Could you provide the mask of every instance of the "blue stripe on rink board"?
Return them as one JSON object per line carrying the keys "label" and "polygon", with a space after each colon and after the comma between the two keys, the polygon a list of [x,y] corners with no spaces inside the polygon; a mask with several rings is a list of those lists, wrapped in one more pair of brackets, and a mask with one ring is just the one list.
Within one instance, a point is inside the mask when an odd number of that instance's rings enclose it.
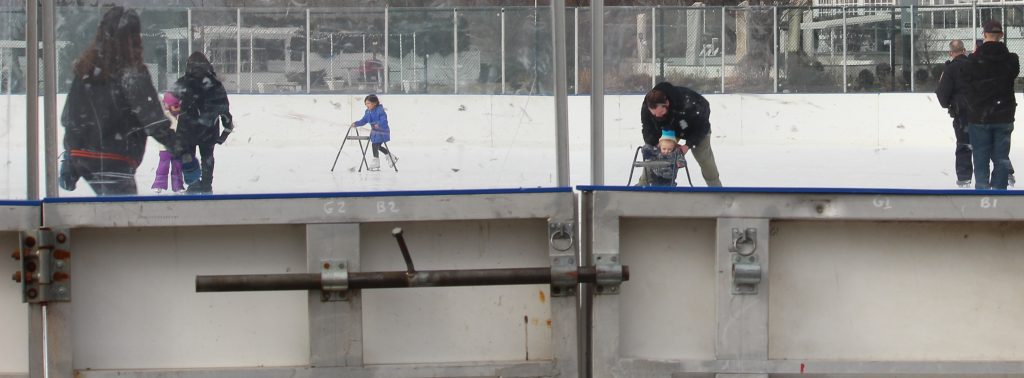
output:
{"label": "blue stripe on rink board", "polygon": [[1024,195],[1024,190],[984,190],[962,189],[937,190],[921,189],[896,189],[874,188],[782,188],[760,187],[649,187],[623,186],[577,186],[576,189],[583,192],[604,191],[653,192],[713,193],[742,193],[765,194],[849,194],[872,195],[927,195],[934,196],[939,195],[946,196],[950,195],[961,196],[981,195],[988,196],[1017,196]]}
{"label": "blue stripe on rink board", "polygon": [[341,192],[295,193],[261,194],[235,194],[152,196],[123,196],[89,197],[44,198],[42,203],[90,203],[113,202],[142,202],[175,201],[226,200],[275,199],[333,198],[346,197],[377,197],[428,196],[471,195],[504,194],[566,193],[570,193],[574,190],[570,187],[554,187],[552,188],[514,188],[492,189],[454,190],[395,191]]}
{"label": "blue stripe on rink board", "polygon": [[0,200],[0,206],[17,206],[21,207],[36,206],[40,206],[42,201],[18,200]]}

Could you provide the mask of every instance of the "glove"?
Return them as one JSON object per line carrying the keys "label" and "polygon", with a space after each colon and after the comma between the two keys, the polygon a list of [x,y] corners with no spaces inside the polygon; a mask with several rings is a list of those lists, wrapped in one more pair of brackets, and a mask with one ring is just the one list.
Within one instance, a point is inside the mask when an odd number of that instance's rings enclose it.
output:
{"label": "glove", "polygon": [[200,166],[197,160],[193,158],[190,162],[183,162],[182,167],[182,171],[184,180],[187,185],[191,185],[199,181],[201,177],[201,171]]}
{"label": "glove", "polygon": [[69,191],[75,191],[77,183],[80,177],[77,173],[69,160],[66,158],[61,160],[59,176],[59,186],[63,189]]}
{"label": "glove", "polygon": [[223,144],[226,140],[231,132],[227,129],[226,129],[222,131],[222,132],[216,140],[217,144]]}

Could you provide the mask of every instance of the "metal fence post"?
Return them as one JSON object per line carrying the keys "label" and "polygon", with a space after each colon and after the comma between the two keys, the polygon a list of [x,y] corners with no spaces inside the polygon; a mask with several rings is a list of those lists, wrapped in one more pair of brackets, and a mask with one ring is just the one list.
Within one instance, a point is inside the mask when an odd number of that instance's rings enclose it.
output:
{"label": "metal fence post", "polygon": [[579,71],[580,44],[579,39],[579,7],[575,7],[574,10],[574,93],[578,95],[580,91],[579,90],[579,80],[580,76]]}
{"label": "metal fence post", "polygon": [[779,49],[778,16],[778,5],[773,6],[773,62],[774,74],[773,93],[778,93],[779,83]]}
{"label": "metal fence post", "polygon": [[[56,78],[56,68],[55,6],[53,1],[43,1],[43,11],[41,20],[42,24],[43,66],[44,95],[43,99],[44,117],[44,149],[45,191],[47,197],[58,197],[57,174],[57,158],[58,152],[57,129],[57,115],[58,111],[56,100],[57,85]],[[56,374],[65,373],[58,370]],[[66,366],[69,371],[70,366]]]}
{"label": "metal fence post", "polygon": [[454,94],[458,94],[458,87],[459,77],[458,68],[459,64],[458,57],[458,30],[457,7],[453,11],[453,86],[453,90]]}
{"label": "metal fence post", "polygon": [[842,67],[843,77],[843,93],[848,93],[848,75],[847,68],[848,70],[847,53],[847,7],[843,6],[842,10],[843,16],[843,26],[842,41],[843,45],[842,49],[843,55],[843,63]]}
{"label": "metal fence post", "polygon": [[[390,68],[389,65],[389,16],[389,7],[385,4],[384,13],[384,43],[383,80],[383,93],[388,93],[389,85]],[[398,54],[401,56],[401,49]]]}
{"label": "metal fence post", "polygon": [[720,57],[720,93],[725,94],[725,60],[726,52],[724,44],[725,44],[726,22],[726,10],[725,6],[720,7],[721,11],[721,39],[720,44],[721,48]]}
{"label": "metal fence post", "polygon": [[310,59],[312,55],[310,50],[311,46],[311,40],[310,42],[311,35],[310,24],[311,26],[310,17],[310,9],[306,8],[306,37],[305,60],[306,82],[306,92],[307,94],[311,93],[311,84]]}
{"label": "metal fence post", "polygon": [[656,83],[655,66],[655,62],[657,58],[657,31],[656,33],[657,28],[656,7],[651,7],[651,36],[650,40],[651,56],[652,57],[650,69],[651,77],[651,87],[653,88]]}
{"label": "metal fence post", "polygon": [[553,88],[555,100],[556,150],[556,163],[557,185],[562,188],[570,185],[569,144],[568,113],[566,65],[565,6],[565,0],[553,0],[551,4],[552,14],[552,32],[554,56]]}
{"label": "metal fence post", "polygon": [[915,9],[912,4],[910,7],[910,66],[910,78],[911,92],[915,92],[916,73],[915,70],[915,39],[914,35],[915,27],[915,20],[916,16]]}
{"label": "metal fence post", "polygon": [[501,80],[501,93],[504,94],[506,93],[506,47],[505,45],[506,39],[505,35],[506,31],[506,23],[505,8],[501,8],[500,13],[500,24],[501,32],[500,43],[501,47],[500,52]]}
{"label": "metal fence post", "polygon": [[236,93],[241,93],[241,75],[242,70],[241,45],[241,37],[242,19],[241,8],[236,8],[236,19],[237,17],[236,26]]}
{"label": "metal fence post", "polygon": [[187,43],[188,51],[186,56],[190,55],[193,51],[193,43],[192,39],[193,35],[192,30],[193,25],[192,20],[192,8],[187,8],[187,23],[186,34],[185,32]]}

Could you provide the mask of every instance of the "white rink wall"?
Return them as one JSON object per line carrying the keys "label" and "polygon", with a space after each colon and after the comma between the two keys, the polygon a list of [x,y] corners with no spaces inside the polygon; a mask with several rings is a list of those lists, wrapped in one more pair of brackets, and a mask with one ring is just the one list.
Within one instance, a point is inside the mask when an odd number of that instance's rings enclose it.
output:
{"label": "white rink wall", "polygon": [[[554,105],[552,97],[471,95],[380,95],[389,115],[394,140],[390,145],[401,159],[398,173],[386,170],[378,173],[358,172],[359,149],[346,146],[335,172],[329,172],[347,124],[363,115],[362,95],[230,95],[237,128],[226,144],[216,149],[215,193],[252,193],[556,186]],[[956,177],[952,170],[954,141],[949,118],[932,94],[851,94],[707,95],[712,104],[713,147],[726,186],[791,187],[860,187],[949,189]],[[605,97],[605,184],[625,185],[635,148],[641,143],[639,118],[641,95]],[[24,198],[24,96],[2,96],[0,102],[5,165],[0,165],[0,198]],[[590,184],[590,97],[569,97],[571,183]],[[149,194],[159,145],[152,143],[137,176],[140,194]],[[62,192],[62,196],[93,196],[83,180],[75,192]],[[696,186],[704,185],[695,163],[690,169]]]}

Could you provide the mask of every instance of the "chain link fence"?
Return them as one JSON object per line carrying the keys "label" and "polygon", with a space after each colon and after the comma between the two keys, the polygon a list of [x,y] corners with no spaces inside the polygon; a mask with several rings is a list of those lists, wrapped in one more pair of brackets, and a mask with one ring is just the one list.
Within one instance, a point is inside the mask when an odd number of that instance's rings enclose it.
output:
{"label": "chain link fence", "polygon": [[[340,12],[332,8],[140,8],[146,61],[158,88],[166,88],[184,73],[186,59],[194,50],[206,53],[230,93],[366,93],[373,92],[451,94],[553,94],[550,7],[514,7],[444,8],[356,8]],[[605,7],[605,83],[607,94],[640,94],[662,79],[708,93],[777,93],[930,92],[935,88],[951,40],[961,40],[972,51],[985,20],[1002,20],[1009,50],[1024,53],[1024,5],[961,5],[957,6],[763,7]],[[57,9],[58,91],[67,91],[72,63],[87,46],[104,8],[60,5]],[[0,42],[0,91],[25,93],[24,6],[3,6]],[[586,94],[590,89],[590,9],[570,7],[566,13],[569,94]]]}

